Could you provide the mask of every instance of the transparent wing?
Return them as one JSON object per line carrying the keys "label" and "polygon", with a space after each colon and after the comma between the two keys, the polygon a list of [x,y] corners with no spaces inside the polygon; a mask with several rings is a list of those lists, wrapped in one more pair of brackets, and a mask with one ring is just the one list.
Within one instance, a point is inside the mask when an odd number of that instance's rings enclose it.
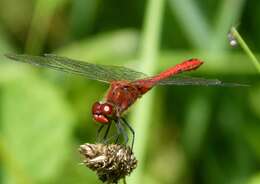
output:
{"label": "transparent wing", "polygon": [[187,85],[196,86],[218,86],[231,87],[248,86],[250,86],[245,84],[231,83],[226,83],[221,81],[217,79],[207,79],[196,77],[178,76],[174,76],[176,77],[171,77],[167,79],[163,80],[157,82],[156,85],[176,85],[183,86]]}
{"label": "transparent wing", "polygon": [[131,69],[120,66],[116,66],[102,65],[89,63],[82,61],[75,60],[64,57],[57,56],[52,54],[46,54],[43,56],[20,55],[15,54],[6,54],[7,58],[20,62],[28,63],[36,66],[45,67],[61,71],[75,74],[82,75],[89,79],[96,80],[104,82],[109,82],[119,80],[124,80],[131,81],[143,78],[147,76],[141,72],[136,71]]}

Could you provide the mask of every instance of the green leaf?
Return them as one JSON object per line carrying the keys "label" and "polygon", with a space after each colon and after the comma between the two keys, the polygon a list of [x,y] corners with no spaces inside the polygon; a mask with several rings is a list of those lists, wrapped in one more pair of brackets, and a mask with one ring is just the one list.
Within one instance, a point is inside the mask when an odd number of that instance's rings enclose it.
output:
{"label": "green leaf", "polygon": [[62,6],[66,1],[64,0],[37,0],[35,4],[35,8],[34,13],[32,19],[31,26],[28,35],[26,46],[26,52],[32,54],[37,54],[41,52],[43,48],[45,40],[47,36],[49,28],[51,24],[52,19],[58,7]]}
{"label": "green leaf", "polygon": [[249,184],[260,184],[260,173],[256,174],[252,177],[251,178],[248,183]]}
{"label": "green leaf", "polygon": [[236,26],[242,14],[242,11],[244,7],[246,1],[244,0],[230,0],[228,1],[224,1],[220,2],[221,6],[217,12],[216,17],[216,25],[213,31],[215,33],[212,35],[212,39],[210,42],[210,46],[212,50],[216,55],[220,55],[221,52],[226,51],[224,50],[228,45],[227,34],[231,27],[232,26]]}
{"label": "green leaf", "polygon": [[60,55],[65,55],[72,58],[77,59],[85,60],[90,62],[92,61],[94,62],[102,60],[109,61],[115,66],[114,58],[121,61],[133,56],[136,52],[138,46],[139,36],[136,31],[132,30],[124,29],[126,30],[120,30],[108,33],[100,34],[90,39],[86,39],[60,49],[56,52]]}
{"label": "green leaf", "polygon": [[190,103],[187,108],[187,116],[184,127],[184,130],[182,134],[183,142],[185,150],[189,156],[193,159],[198,157],[201,151],[203,144],[205,140],[209,125],[210,121],[209,122],[211,112],[212,110],[210,104],[210,100],[208,96],[207,95],[201,96],[197,94],[195,94],[191,100],[190,98]]}
{"label": "green leaf", "polygon": [[[1,26],[0,29],[0,53],[1,53],[13,50],[11,44],[10,44],[8,39],[7,36],[4,31],[3,32]],[[4,57],[0,55],[1,60],[2,58]]]}
{"label": "green leaf", "polygon": [[97,19],[98,11],[99,7],[101,3],[100,0],[78,0],[76,1],[72,1],[71,4],[71,8],[70,23],[71,33],[72,37],[77,39],[82,38],[86,35],[85,34],[90,32],[93,28],[96,17]]}
{"label": "green leaf", "polygon": [[175,14],[188,38],[194,46],[198,49],[203,50],[207,50],[208,46],[208,44],[212,35],[210,27],[206,19],[203,15],[201,11],[198,7],[198,3],[197,1],[187,0],[169,0],[172,11]]}
{"label": "green leaf", "polygon": [[[67,103],[57,89],[44,81],[34,77],[33,75],[28,75],[28,77],[24,77],[9,83],[3,87],[1,108],[2,112],[3,140],[5,147],[5,153],[6,160],[12,160],[12,163],[5,161],[7,172],[11,176],[17,178],[9,178],[12,180],[19,181],[23,181],[22,179],[26,178],[35,183],[44,182],[48,181],[55,177],[59,172],[64,162],[68,157],[68,152],[71,147],[71,143],[73,123],[73,116]],[[19,174],[17,174],[17,168],[19,168]]]}
{"label": "green leaf", "polygon": [[258,118],[260,118],[260,108],[259,110],[260,104],[260,85],[256,85],[252,86],[252,87],[250,91],[250,95],[249,97],[252,111],[253,111]]}

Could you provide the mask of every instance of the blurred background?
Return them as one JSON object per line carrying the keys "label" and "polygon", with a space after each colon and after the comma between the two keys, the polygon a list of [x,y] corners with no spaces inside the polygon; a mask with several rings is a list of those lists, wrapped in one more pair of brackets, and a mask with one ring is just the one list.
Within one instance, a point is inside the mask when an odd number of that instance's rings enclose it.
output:
{"label": "blurred background", "polygon": [[205,78],[216,78],[224,81],[250,84],[250,87],[225,88],[221,87],[197,87],[163,86],[155,88],[135,104],[126,115],[136,131],[136,143],[134,151],[139,162],[138,167],[128,179],[128,183],[171,184],[260,184],[260,91],[259,74],[250,60],[240,47],[231,47],[226,35],[231,26],[236,27],[257,56],[260,50],[260,1],[256,0],[145,0],[121,0],[0,0],[0,163],[0,183],[12,184],[101,183],[93,172],[79,164],[82,160],[77,150],[79,145],[87,142],[94,143],[98,125],[91,118],[91,106],[94,101],[101,100],[107,89],[108,85],[95,81],[87,80],[81,77],[13,62],[4,57],[3,53],[23,53],[35,55],[51,53],[95,63],[114,65],[123,65],[150,74],[157,73],[186,59],[197,57],[206,62],[202,67],[189,75],[201,76]]}

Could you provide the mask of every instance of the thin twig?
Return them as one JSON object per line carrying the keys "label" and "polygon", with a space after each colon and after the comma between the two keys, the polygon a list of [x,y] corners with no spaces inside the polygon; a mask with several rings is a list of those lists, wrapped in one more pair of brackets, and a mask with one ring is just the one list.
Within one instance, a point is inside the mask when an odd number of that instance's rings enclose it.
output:
{"label": "thin twig", "polygon": [[260,64],[256,57],[255,56],[246,43],[240,35],[238,31],[237,31],[235,27],[232,27],[231,29],[231,33],[233,37],[234,37],[241,47],[249,57],[260,74]]}

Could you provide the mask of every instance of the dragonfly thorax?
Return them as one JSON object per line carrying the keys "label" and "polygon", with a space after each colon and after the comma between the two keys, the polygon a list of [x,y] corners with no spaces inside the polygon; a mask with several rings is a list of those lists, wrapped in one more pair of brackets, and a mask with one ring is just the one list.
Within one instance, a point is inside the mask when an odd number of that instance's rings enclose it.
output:
{"label": "dragonfly thorax", "polygon": [[92,107],[92,113],[94,120],[100,123],[109,123],[110,121],[113,117],[115,113],[114,106],[112,104],[105,102],[95,102]]}

